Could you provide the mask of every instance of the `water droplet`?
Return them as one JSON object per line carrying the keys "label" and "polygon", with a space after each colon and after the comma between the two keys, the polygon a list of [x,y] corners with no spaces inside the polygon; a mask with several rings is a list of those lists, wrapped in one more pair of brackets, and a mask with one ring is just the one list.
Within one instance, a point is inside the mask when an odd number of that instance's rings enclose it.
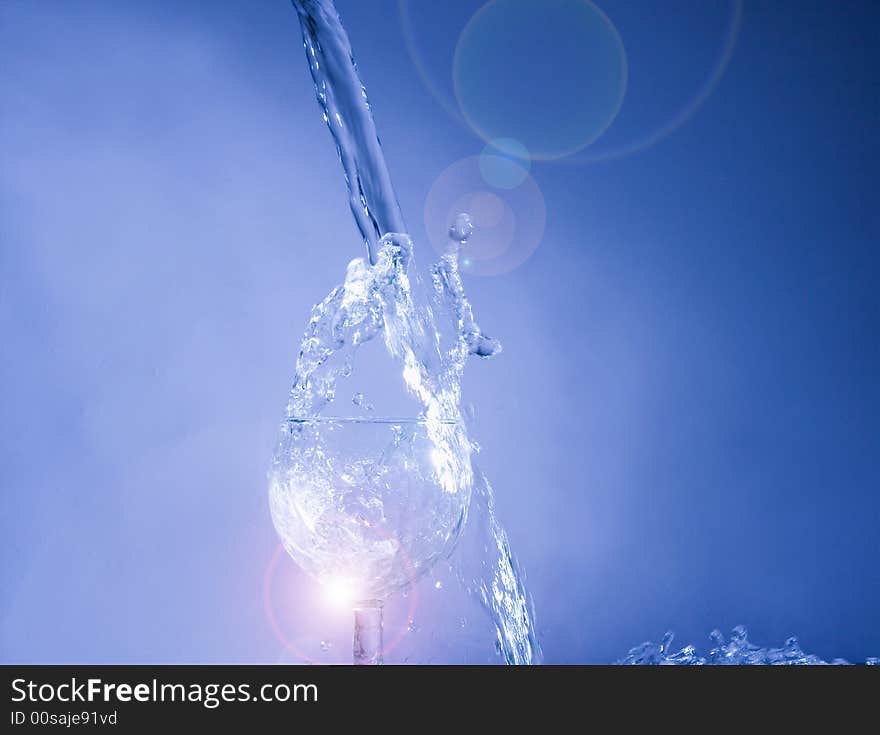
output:
{"label": "water droplet", "polygon": [[458,213],[467,213],[474,231],[467,237],[467,249],[460,254],[471,262],[468,266],[461,264],[462,269],[473,275],[496,275],[513,269],[529,258],[542,240],[546,223],[546,207],[543,195],[533,177],[529,174],[516,188],[500,189],[486,183],[480,164],[480,156],[472,156],[456,162],[442,172],[432,185],[425,200],[424,223],[429,240],[438,253],[445,255],[462,244],[458,237],[467,233],[453,226]]}
{"label": "water droplet", "polygon": [[449,229],[449,238],[464,245],[473,232],[474,227],[470,215],[466,213],[458,213],[455,217]]}
{"label": "water droplet", "polygon": [[343,364],[340,370],[340,374],[344,377],[348,377],[352,374],[353,368],[353,363],[352,359],[350,355],[348,355],[343,362]]}

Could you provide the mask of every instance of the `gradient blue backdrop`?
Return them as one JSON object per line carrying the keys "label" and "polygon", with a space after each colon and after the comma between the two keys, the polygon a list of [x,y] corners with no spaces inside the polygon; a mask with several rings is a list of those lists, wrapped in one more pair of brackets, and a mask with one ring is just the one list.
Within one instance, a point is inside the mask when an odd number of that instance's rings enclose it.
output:
{"label": "gradient blue backdrop", "polygon": [[[744,623],[759,642],[778,643],[795,632],[809,652],[858,660],[880,654],[878,292],[878,14],[876,2],[746,1],[738,47],[721,82],[696,115],[670,137],[639,154],[596,165],[535,164],[532,171],[547,200],[547,233],[533,257],[512,274],[468,281],[484,327],[506,345],[498,360],[471,365],[465,388],[477,406],[483,467],[496,485],[499,511],[531,582],[547,661],[607,662],[668,628],[699,644],[710,630]],[[347,261],[360,252],[334,151],[316,107],[294,12],[285,0],[253,2],[4,0],[0,5],[0,407],[0,534],[0,659],[9,662],[275,661],[279,650],[261,605],[262,574],[276,545],[266,502],[265,471],[309,307],[339,281]],[[406,49],[394,2],[340,0],[404,211],[418,238],[426,193],[443,168],[482,149],[480,140],[448,115],[420,78]],[[730,4],[676,1],[660,12],[658,3],[599,2],[619,27],[630,58],[630,91],[608,141],[650,132],[694,94],[717,54]],[[430,71],[445,83],[444,53],[477,3],[411,3],[415,36]]]}

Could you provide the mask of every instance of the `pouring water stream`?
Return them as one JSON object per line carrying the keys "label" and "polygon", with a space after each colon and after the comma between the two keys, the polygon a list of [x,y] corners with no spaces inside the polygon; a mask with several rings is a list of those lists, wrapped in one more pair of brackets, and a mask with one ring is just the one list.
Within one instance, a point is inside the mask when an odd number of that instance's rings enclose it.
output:
{"label": "pouring water stream", "polygon": [[[384,590],[373,570],[380,564],[387,578],[400,580],[400,545],[389,554],[387,541],[363,536],[363,527],[377,528],[376,521],[363,518],[370,513],[358,511],[358,527],[345,529],[348,519],[328,525],[332,503],[319,493],[303,494],[299,478],[307,474],[324,482],[328,468],[335,478],[349,476],[351,465],[333,464],[325,452],[302,452],[302,427],[338,409],[337,388],[353,373],[359,349],[379,335],[399,370],[407,391],[419,404],[418,425],[432,444],[433,473],[450,496],[466,494],[465,510],[456,526],[453,507],[440,503],[437,510],[423,508],[428,526],[453,529],[440,544],[460,585],[490,616],[496,633],[496,649],[509,664],[532,664],[540,659],[531,602],[505,532],[495,516],[493,489],[474,463],[461,408],[461,376],[468,356],[490,357],[501,350],[499,342],[484,335],[475,319],[458,270],[458,255],[472,229],[465,214],[451,223],[449,251],[431,268],[430,284],[423,284],[413,264],[413,250],[391,181],[364,86],[360,80],[348,38],[331,0],[292,0],[301,24],[305,51],[323,117],[332,134],[345,175],[350,207],[366,249],[366,258],[351,261],[344,282],[314,307],[302,344],[281,437],[270,474],[270,494],[274,523],[289,553],[316,576],[335,566],[342,547],[366,570],[373,588]],[[381,604],[360,598],[355,615],[354,662],[382,663]],[[358,466],[366,486],[389,468]],[[387,508],[378,514],[384,520]]]}

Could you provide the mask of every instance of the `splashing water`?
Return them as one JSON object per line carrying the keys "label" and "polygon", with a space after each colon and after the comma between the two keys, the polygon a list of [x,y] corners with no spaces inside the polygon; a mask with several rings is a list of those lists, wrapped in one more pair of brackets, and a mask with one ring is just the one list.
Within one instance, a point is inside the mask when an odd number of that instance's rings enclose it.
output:
{"label": "splashing water", "polygon": [[[488,613],[495,628],[497,649],[508,664],[527,664],[539,661],[532,606],[505,532],[495,516],[492,486],[472,461],[475,446],[468,438],[461,403],[461,378],[468,356],[490,357],[501,352],[500,343],[481,332],[459,275],[458,258],[474,228],[467,214],[460,214],[450,228],[449,248],[430,270],[430,283],[423,283],[414,265],[414,248],[405,227],[377,135],[365,89],[359,79],[349,41],[331,0],[292,0],[301,22],[305,50],[325,122],[331,131],[345,173],[350,206],[368,253],[349,264],[344,282],[313,308],[298,359],[286,417],[270,471],[270,502],[274,523],[286,549],[301,566],[322,581],[357,578],[356,599],[381,598],[410,585],[444,555],[462,589]],[[382,344],[409,396],[404,419],[384,418],[363,391],[341,393],[355,373],[368,345]],[[371,449],[351,450],[358,443]]]}
{"label": "splashing water", "polygon": [[[850,662],[843,659],[835,659],[829,662],[802,650],[796,637],[789,637],[781,648],[761,647],[749,642],[746,627],[738,626],[732,630],[730,640],[726,641],[720,631],[714,630],[710,635],[713,645],[706,657],[700,656],[693,645],[688,645],[677,651],[672,651],[673,632],[666,632],[660,643],[646,642],[630,650],[628,655],[615,663],[622,665],[846,665]],[[880,659],[870,657],[865,664],[872,665],[880,664]]]}

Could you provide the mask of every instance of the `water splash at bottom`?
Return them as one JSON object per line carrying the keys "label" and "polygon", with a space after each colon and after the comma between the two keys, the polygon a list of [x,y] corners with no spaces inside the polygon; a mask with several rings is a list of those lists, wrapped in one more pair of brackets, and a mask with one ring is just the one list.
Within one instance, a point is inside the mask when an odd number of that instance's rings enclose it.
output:
{"label": "water splash at bottom", "polygon": [[[713,646],[705,657],[698,654],[694,645],[687,645],[677,651],[672,651],[673,632],[667,631],[659,643],[646,642],[631,649],[627,656],[614,663],[621,665],[850,665],[849,661],[837,658],[829,662],[802,650],[796,637],[789,637],[781,648],[759,647],[749,641],[745,626],[737,626],[731,632],[730,640],[726,642],[722,633],[715,629],[710,635]],[[867,658],[865,665],[880,665],[880,658]]]}

